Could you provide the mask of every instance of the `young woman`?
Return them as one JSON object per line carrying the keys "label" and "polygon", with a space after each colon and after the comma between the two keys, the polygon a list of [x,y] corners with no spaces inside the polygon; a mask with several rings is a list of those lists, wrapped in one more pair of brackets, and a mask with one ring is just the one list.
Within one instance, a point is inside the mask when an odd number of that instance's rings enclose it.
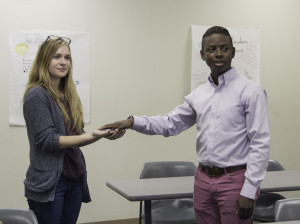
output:
{"label": "young woman", "polygon": [[80,99],[76,91],[76,87],[72,78],[72,59],[70,49],[71,40],[67,38],[53,36],[49,36],[41,45],[38,51],[30,73],[24,96],[23,105],[23,112],[26,124],[28,137],[30,146],[30,164],[26,173],[25,186],[25,196],[27,198],[30,209],[34,211],[40,224],[55,224],[64,223],[71,224],[76,223],[80,210],[82,202],[91,202],[87,182],[86,166],[83,155],[79,147],[95,142],[103,137],[114,138],[120,137],[124,134],[113,134],[113,137],[107,137],[112,134],[110,130],[102,131],[96,130],[92,133],[84,133],[83,128],[83,114]]}

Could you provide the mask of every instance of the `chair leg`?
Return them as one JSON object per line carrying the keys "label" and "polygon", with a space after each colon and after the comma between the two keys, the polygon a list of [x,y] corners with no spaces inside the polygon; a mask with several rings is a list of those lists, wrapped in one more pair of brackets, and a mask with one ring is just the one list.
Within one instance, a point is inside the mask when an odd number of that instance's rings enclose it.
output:
{"label": "chair leg", "polygon": [[142,224],[142,201],[140,201],[140,205],[139,216],[139,224]]}

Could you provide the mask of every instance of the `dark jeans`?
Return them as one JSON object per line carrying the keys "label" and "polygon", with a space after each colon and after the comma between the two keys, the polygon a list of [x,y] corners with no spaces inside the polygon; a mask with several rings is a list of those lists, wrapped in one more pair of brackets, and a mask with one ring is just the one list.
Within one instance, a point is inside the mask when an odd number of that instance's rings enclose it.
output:
{"label": "dark jeans", "polygon": [[55,192],[55,196],[54,201],[50,201],[45,203],[35,201],[28,199],[29,208],[34,212],[37,217],[39,224],[76,224],[79,214],[81,206],[82,200],[82,178],[79,180],[70,180],[62,176],[59,181]]}

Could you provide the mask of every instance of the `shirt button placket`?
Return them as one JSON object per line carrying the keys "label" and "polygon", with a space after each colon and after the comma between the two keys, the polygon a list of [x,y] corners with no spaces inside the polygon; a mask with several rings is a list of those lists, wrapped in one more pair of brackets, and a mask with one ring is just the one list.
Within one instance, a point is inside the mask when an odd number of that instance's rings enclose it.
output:
{"label": "shirt button placket", "polygon": [[211,111],[209,124],[210,124],[208,136],[208,160],[211,161],[212,161],[213,158],[214,146],[213,147],[214,141],[213,143],[215,129],[217,114],[218,105],[219,97],[219,92],[215,89],[211,104]]}

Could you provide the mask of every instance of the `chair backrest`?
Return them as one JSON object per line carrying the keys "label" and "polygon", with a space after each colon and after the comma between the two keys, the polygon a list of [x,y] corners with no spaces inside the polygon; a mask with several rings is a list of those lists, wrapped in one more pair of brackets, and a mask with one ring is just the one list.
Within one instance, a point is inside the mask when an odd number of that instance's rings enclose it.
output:
{"label": "chair backrest", "polygon": [[33,211],[29,210],[11,209],[0,209],[0,221],[4,222],[2,223],[5,224],[38,224],[37,218],[36,217]]}
{"label": "chair backrest", "polygon": [[158,162],[149,162],[145,163],[143,167],[140,175],[140,179],[153,178],[173,177],[186,176],[194,176],[196,171],[196,167],[194,163],[193,162],[183,161],[160,161]]}
{"label": "chair backrest", "polygon": [[274,160],[269,160],[267,171],[281,171],[285,170],[283,167],[278,161]]}
{"label": "chair backrest", "polygon": [[275,220],[276,222],[285,221],[300,220],[300,198],[288,198],[290,199],[285,199],[276,201],[275,208]]}

